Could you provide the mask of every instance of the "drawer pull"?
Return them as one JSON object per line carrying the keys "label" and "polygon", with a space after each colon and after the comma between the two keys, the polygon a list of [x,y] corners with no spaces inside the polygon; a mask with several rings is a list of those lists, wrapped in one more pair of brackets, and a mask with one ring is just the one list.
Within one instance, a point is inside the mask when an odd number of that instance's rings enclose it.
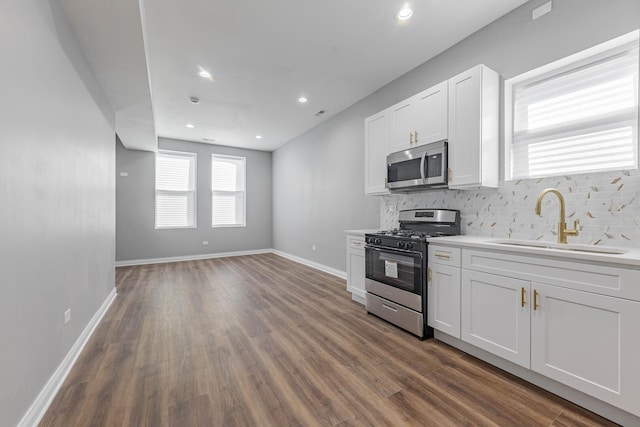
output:
{"label": "drawer pull", "polygon": [[434,255],[439,258],[444,259],[450,259],[450,255],[449,254],[437,253],[437,251]]}
{"label": "drawer pull", "polygon": [[398,312],[398,310],[396,308],[389,306],[385,304],[382,304],[382,307],[387,309],[393,312]]}

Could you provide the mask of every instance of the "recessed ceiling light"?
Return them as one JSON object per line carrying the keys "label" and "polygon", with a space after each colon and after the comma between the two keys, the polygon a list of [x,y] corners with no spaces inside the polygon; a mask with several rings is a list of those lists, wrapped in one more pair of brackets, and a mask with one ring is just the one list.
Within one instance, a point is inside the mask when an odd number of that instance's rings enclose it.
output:
{"label": "recessed ceiling light", "polygon": [[262,135],[256,135],[256,137],[254,138],[258,139],[262,139]]}
{"label": "recessed ceiling light", "polygon": [[202,77],[211,80],[213,80],[211,73],[204,69],[200,67],[199,70],[198,74]]}
{"label": "recessed ceiling light", "polygon": [[186,127],[191,129],[195,127],[193,124],[189,123],[188,123],[185,125]]}
{"label": "recessed ceiling light", "polygon": [[408,7],[406,6],[400,10],[396,15],[396,18],[401,21],[409,20],[408,19],[412,17],[413,11]]}
{"label": "recessed ceiling light", "polygon": [[308,99],[306,97],[302,96],[298,98],[298,102],[300,103],[304,103],[308,102]]}

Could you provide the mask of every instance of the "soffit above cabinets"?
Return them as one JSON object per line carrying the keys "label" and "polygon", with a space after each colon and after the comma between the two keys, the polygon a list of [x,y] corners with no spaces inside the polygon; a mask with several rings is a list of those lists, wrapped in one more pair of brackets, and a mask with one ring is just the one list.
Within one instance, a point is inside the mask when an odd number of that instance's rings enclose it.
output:
{"label": "soffit above cabinets", "polygon": [[[361,0],[308,2],[239,0],[137,1],[59,0],[88,59],[117,113],[117,127],[151,133],[155,127],[158,136],[238,147],[271,151],[323,122],[522,4],[527,0],[495,0],[487,3],[474,0],[434,0],[414,2],[411,20],[401,23],[393,17],[405,2],[382,0]],[[212,78],[206,79],[197,75],[200,69],[210,71]],[[297,103],[300,96],[309,98],[306,104]],[[126,134],[118,132],[127,147]],[[200,102],[192,103],[190,97],[197,97]]]}
{"label": "soffit above cabinets", "polygon": [[127,0],[85,0],[81,1],[69,0],[58,0],[61,7],[107,99],[115,113],[115,123],[116,131],[125,148],[149,151],[155,151],[157,147],[157,139],[147,62],[145,48],[144,28],[141,11],[142,2]]}

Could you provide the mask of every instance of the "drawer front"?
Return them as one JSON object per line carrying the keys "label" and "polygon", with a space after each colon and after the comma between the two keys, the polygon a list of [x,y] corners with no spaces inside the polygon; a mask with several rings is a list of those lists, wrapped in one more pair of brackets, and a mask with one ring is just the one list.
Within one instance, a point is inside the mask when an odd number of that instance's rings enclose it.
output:
{"label": "drawer front", "polygon": [[360,237],[348,236],[348,248],[353,249],[359,250],[364,250],[365,241],[364,237]]}
{"label": "drawer front", "polygon": [[464,249],[462,253],[462,267],[466,269],[501,275],[589,292],[640,301],[640,270],[585,262],[575,262],[555,259],[548,257],[540,257],[517,255],[501,252]]}
{"label": "drawer front", "polygon": [[422,313],[411,310],[401,305],[392,302],[369,293],[366,293],[366,308],[368,312],[392,323],[420,337],[423,337],[424,327],[424,319]]}
{"label": "drawer front", "polygon": [[461,249],[451,247],[435,245],[430,244],[428,247],[429,259],[429,263],[434,263],[453,266],[454,267],[460,267],[461,263]]}

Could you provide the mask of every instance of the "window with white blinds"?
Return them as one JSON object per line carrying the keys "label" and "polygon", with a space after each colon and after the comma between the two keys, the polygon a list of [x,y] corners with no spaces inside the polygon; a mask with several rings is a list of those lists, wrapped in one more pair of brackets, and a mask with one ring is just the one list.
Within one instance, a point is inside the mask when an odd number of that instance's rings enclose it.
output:
{"label": "window with white blinds", "polygon": [[220,155],[212,154],[212,227],[237,227],[246,225],[246,202],[245,198],[246,186],[246,159],[242,157]]}
{"label": "window with white blinds", "polygon": [[159,151],[156,155],[156,186],[155,219],[156,228],[192,228],[196,226],[196,153],[191,153],[168,151]]}
{"label": "window with white blinds", "polygon": [[634,32],[506,81],[505,86],[505,179],[516,179],[582,173],[599,171],[633,169],[638,167],[638,73],[639,67],[638,44],[638,31]]}

